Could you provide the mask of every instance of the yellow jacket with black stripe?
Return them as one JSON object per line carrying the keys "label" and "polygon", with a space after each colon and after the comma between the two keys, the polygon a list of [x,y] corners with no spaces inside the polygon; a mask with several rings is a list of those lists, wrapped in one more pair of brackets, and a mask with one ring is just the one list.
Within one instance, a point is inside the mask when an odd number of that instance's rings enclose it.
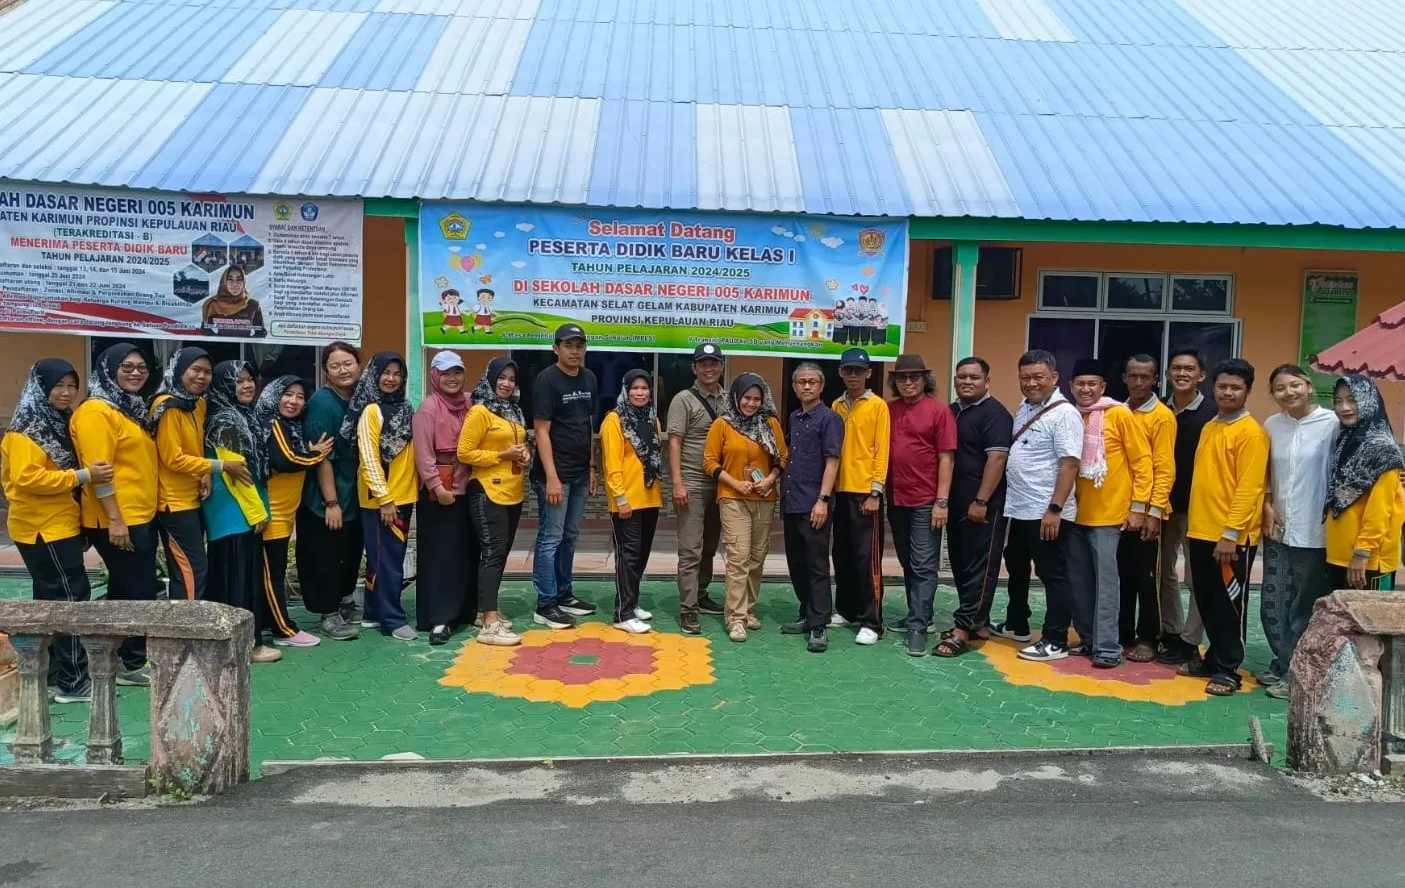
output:
{"label": "yellow jacket with black stripe", "polygon": [[326,458],[315,453],[309,456],[297,453],[291,446],[281,422],[273,422],[269,445],[269,464],[271,472],[267,487],[270,509],[269,522],[263,533],[263,540],[287,539],[291,536],[296,512],[301,503],[306,471],[322,462]]}

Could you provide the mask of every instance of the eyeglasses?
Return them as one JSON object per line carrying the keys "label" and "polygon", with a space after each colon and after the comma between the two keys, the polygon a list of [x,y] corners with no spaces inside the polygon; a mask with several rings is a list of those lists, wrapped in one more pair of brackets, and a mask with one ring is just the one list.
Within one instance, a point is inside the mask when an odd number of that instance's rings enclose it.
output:
{"label": "eyeglasses", "polygon": [[801,387],[820,386],[823,384],[821,380],[807,379],[802,379],[798,380],[795,380],[793,384]]}
{"label": "eyeglasses", "polygon": [[131,374],[143,374],[148,372],[148,368],[145,364],[125,363],[118,364],[118,370],[124,373]]}

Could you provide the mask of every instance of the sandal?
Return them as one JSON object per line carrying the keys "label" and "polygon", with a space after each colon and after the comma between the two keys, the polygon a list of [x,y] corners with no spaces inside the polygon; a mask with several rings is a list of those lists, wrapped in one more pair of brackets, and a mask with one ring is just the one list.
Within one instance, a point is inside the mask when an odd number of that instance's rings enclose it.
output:
{"label": "sandal", "polygon": [[1201,678],[1212,678],[1214,675],[1213,667],[1208,664],[1202,659],[1194,659],[1182,664],[1177,670],[1177,675],[1186,677]]}
{"label": "sandal", "polygon": [[1237,678],[1231,679],[1222,675],[1214,675],[1206,685],[1205,693],[1213,696],[1228,697],[1232,696],[1240,690],[1240,683]]}
{"label": "sandal", "polygon": [[1138,663],[1146,663],[1151,662],[1156,659],[1158,653],[1155,647],[1147,643],[1142,642],[1135,645],[1131,650],[1126,653],[1126,659],[1131,662]]}
{"label": "sandal", "polygon": [[969,652],[971,648],[968,641],[954,634],[943,637],[933,651],[934,656],[946,658],[958,657]]}

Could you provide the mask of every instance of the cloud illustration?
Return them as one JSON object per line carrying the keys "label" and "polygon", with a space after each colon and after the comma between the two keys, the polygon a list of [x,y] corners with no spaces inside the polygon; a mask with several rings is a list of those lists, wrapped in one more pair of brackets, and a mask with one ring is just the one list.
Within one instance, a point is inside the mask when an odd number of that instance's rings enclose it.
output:
{"label": "cloud illustration", "polygon": [[521,260],[517,260],[510,263],[512,267],[520,269],[526,267],[526,262]]}
{"label": "cloud illustration", "polygon": [[483,250],[487,249],[487,244],[483,243],[479,243],[475,245],[477,250]]}
{"label": "cloud illustration", "polygon": [[831,236],[820,238],[820,243],[829,248],[834,249],[842,246],[844,242],[842,238]]}
{"label": "cloud illustration", "polygon": [[802,243],[807,240],[806,236],[802,235],[795,235],[793,239],[798,243]]}
{"label": "cloud illustration", "polygon": [[494,238],[502,238],[506,236],[505,232],[501,231],[494,231]]}
{"label": "cloud illustration", "polygon": [[535,226],[531,223],[523,222],[518,224],[514,227],[518,230],[525,233],[533,230]]}

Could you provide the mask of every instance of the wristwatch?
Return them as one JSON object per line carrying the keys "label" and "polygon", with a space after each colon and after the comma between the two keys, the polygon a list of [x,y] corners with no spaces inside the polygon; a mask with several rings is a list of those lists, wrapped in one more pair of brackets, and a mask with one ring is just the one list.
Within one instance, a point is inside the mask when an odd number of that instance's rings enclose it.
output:
{"label": "wristwatch", "polygon": [[1052,502],[1047,506],[1047,511],[1056,514],[1060,514],[1063,510],[1063,506]]}
{"label": "wristwatch", "polygon": [[829,503],[831,499],[831,494],[820,494],[818,498],[820,502]]}
{"label": "wristwatch", "polygon": [[949,508],[949,500],[945,498],[938,498],[935,502],[936,506],[942,508]]}
{"label": "wristwatch", "polygon": [[987,507],[989,503],[988,499],[975,498],[973,501],[974,504],[983,507]]}

